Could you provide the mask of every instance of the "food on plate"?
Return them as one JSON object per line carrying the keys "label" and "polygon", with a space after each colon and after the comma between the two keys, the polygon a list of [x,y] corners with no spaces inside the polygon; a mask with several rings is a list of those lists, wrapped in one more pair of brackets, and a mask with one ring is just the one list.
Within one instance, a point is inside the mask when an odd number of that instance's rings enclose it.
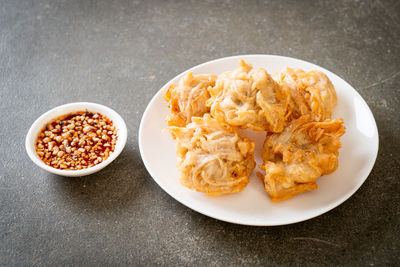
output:
{"label": "food on plate", "polygon": [[192,122],[184,127],[169,126],[168,128],[176,139],[177,151],[177,165],[180,172],[180,179],[181,184],[187,187],[204,193],[210,196],[220,196],[218,195],[240,192],[249,183],[249,176],[255,166],[254,153],[255,143],[244,137],[240,137],[236,128],[220,122],[212,118],[208,113],[201,117],[192,117]]}
{"label": "food on plate", "polygon": [[216,75],[194,75],[190,72],[182,77],[177,84],[171,84],[165,92],[164,90],[164,99],[168,102],[171,113],[167,120],[168,126],[184,126],[191,122],[191,118],[194,116],[201,117],[211,109],[206,106],[206,101],[211,97],[207,89],[215,85]]}
{"label": "food on plate", "polygon": [[215,86],[208,89],[212,97],[206,102],[211,108],[211,114],[218,121],[242,128],[248,128],[259,131],[281,132],[283,130],[285,121],[289,112],[288,108],[290,97],[289,91],[285,87],[281,87],[278,83],[274,81],[267,71],[261,68],[255,68],[241,60],[238,68],[232,71],[228,71],[218,76]]}
{"label": "food on plate", "polygon": [[249,129],[257,131],[266,131],[266,138],[263,149],[263,163],[260,167],[266,175],[258,174],[263,180],[265,189],[273,201],[285,200],[303,192],[317,189],[316,178],[335,171],[338,165],[338,151],[341,145],[340,138],[345,132],[342,119],[330,120],[337,101],[335,88],[324,73],[314,70],[307,72],[300,69],[287,68],[270,76],[264,68],[255,68],[241,60],[237,69],[217,75],[194,75],[188,72],[177,84],[173,84],[164,91],[164,98],[167,102],[171,112],[167,120],[168,128],[177,144],[177,164],[180,174],[180,181],[182,185],[211,196],[240,192],[249,183],[249,176],[255,166],[254,157],[255,143],[245,137],[239,137],[238,129]]}
{"label": "food on plate", "polygon": [[337,103],[337,98],[334,86],[326,75],[320,71],[314,70],[307,72],[300,69],[286,68],[280,72],[273,74],[272,76],[281,86],[290,88],[291,102],[290,100],[291,112],[291,119],[295,119],[305,115],[310,115],[317,120],[321,120],[330,119],[333,111]]}
{"label": "food on plate", "polygon": [[263,153],[263,158],[264,164],[259,168],[266,172],[263,178],[265,189],[273,201],[279,201],[287,199],[305,191],[309,191],[317,189],[316,179],[322,175],[332,173],[338,166],[338,151],[341,146],[340,138],[345,132],[345,128],[341,119],[318,121],[313,120],[310,115],[306,115],[289,123],[289,124],[282,133],[278,133],[268,134],[264,144]]}
{"label": "food on plate", "polygon": [[102,162],[108,158],[110,154],[114,152],[117,139],[117,131],[111,120],[105,116],[99,113],[94,113],[86,111],[81,111],[63,116],[47,124],[39,134],[36,141],[36,152],[40,159],[46,164],[54,168],[66,170],[77,170],[89,168]]}

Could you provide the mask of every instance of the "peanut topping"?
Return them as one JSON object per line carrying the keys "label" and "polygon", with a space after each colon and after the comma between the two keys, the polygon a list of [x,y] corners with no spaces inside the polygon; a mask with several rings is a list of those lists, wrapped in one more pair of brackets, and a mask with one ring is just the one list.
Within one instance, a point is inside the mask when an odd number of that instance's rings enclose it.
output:
{"label": "peanut topping", "polygon": [[36,151],[38,156],[42,159],[44,163],[52,167],[65,170],[76,170],[88,168],[100,163],[107,159],[110,154],[114,151],[117,138],[117,132],[113,123],[105,116],[95,113],[81,111],[60,118],[46,125],[39,135],[36,142]]}

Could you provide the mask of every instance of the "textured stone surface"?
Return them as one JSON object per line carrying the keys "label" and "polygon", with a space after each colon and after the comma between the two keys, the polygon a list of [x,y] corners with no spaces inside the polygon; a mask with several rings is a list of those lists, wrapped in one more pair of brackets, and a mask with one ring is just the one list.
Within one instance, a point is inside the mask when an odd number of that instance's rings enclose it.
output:
{"label": "textured stone surface", "polygon": [[[54,1],[50,0],[26,1],[0,0],[0,7],[0,138],[0,265],[85,265],[122,265],[129,264],[152,265],[286,265],[375,265],[400,264],[400,181],[400,118],[400,1],[105,1]],[[368,103],[375,116],[380,134],[380,150],[375,167],[367,180],[357,193],[342,205],[319,217],[298,224],[276,227],[250,227],[231,224],[209,218],[184,207],[159,188],[146,171],[140,157],[137,138],[140,119],[148,102],[161,86],[177,74],[197,64],[220,57],[251,53],[274,54],[296,57],[321,65],[342,77],[356,88]],[[40,169],[29,160],[24,147],[24,138],[30,126],[37,117],[52,107],[73,101],[90,101],[104,104],[115,109],[125,118],[129,132],[127,146],[117,160],[104,170],[92,176],[74,179],[55,176]]]}

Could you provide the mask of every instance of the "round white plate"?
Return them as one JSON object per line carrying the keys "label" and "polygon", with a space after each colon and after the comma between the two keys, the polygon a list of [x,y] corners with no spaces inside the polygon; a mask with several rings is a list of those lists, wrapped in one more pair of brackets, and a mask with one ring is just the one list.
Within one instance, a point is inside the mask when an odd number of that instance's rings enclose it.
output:
{"label": "round white plate", "polygon": [[[350,197],[362,184],[368,176],[375,162],[378,150],[378,132],[374,118],[367,104],[351,85],[330,71],[311,63],[297,59],[287,57],[270,55],[241,55],[214,60],[194,67],[177,76],[160,89],[147,106],[141,121],[139,132],[139,144],[141,156],[148,171],[161,188],[178,201],[190,208],[205,215],[221,220],[237,224],[261,226],[283,225],[303,221],[322,214],[338,206]],[[218,197],[209,197],[201,193],[189,190],[178,182],[178,171],[176,165],[175,144],[169,132],[162,132],[166,126],[165,119],[169,113],[166,102],[162,99],[162,91],[172,83],[176,83],[182,75],[190,71],[196,74],[217,74],[237,68],[240,58],[256,67],[264,67],[270,74],[279,71],[285,67],[300,68],[306,70],[319,70],[325,73],[329,77],[336,89],[338,99],[338,103],[332,118],[343,118],[346,129],[345,135],[341,137],[342,147],[339,152],[339,167],[334,173],[321,177],[317,181],[319,188],[311,192],[306,192],[285,201],[273,203],[264,190],[262,182],[255,174],[258,170],[257,166],[251,175],[250,182],[242,192]],[[255,159],[258,165],[262,163],[261,154],[262,147],[265,137],[265,132],[241,131],[256,143]]]}

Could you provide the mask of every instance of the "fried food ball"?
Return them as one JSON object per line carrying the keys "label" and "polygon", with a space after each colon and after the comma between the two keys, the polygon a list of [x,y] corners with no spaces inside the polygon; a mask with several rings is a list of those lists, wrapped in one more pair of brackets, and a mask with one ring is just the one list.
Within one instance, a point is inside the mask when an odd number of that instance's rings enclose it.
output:
{"label": "fried food ball", "polygon": [[304,115],[310,114],[316,120],[322,121],[326,119],[330,119],[333,111],[337,103],[337,98],[334,86],[326,75],[320,71],[314,70],[307,72],[300,69],[285,68],[285,69],[278,73],[273,74],[272,77],[283,87],[289,87],[291,92],[291,98],[290,105],[292,113],[290,119],[296,119]]}
{"label": "fried food ball", "polygon": [[322,175],[331,173],[337,169],[338,165],[338,151],[341,146],[340,137],[344,134],[345,130],[342,119],[328,120],[320,122],[313,120],[310,115],[306,115],[289,123],[289,124],[282,133],[268,134],[263,149],[263,158],[264,164],[259,168],[265,171],[265,176],[262,177],[267,192],[273,201],[281,201],[292,197],[305,191],[309,191],[317,189],[316,179]]}
{"label": "fried food ball", "polygon": [[207,113],[202,117],[192,117],[192,122],[185,127],[168,127],[172,134],[176,138],[177,150],[177,165],[180,172],[179,179],[182,185],[206,194],[210,196],[218,196],[224,194],[236,193],[242,191],[249,181],[249,176],[255,166],[254,153],[255,143],[246,138],[241,138],[238,133],[237,129],[226,124],[218,122]]}
{"label": "fried food ball", "polygon": [[232,71],[226,72],[218,76],[215,86],[209,89],[211,96],[207,103],[211,108],[211,113],[213,117],[222,122],[242,128],[248,128],[259,131],[281,132],[283,130],[285,121],[288,113],[288,106],[290,98],[289,91],[284,89],[276,82],[272,78],[263,68],[255,68],[241,60],[238,68]]}
{"label": "fried food ball", "polygon": [[167,119],[168,126],[184,126],[191,122],[191,118],[194,116],[203,116],[203,114],[209,112],[210,108],[206,105],[206,101],[211,97],[207,89],[215,85],[216,75],[194,75],[190,72],[182,77],[177,84],[170,85],[164,92],[163,96],[169,107],[171,113]]}

